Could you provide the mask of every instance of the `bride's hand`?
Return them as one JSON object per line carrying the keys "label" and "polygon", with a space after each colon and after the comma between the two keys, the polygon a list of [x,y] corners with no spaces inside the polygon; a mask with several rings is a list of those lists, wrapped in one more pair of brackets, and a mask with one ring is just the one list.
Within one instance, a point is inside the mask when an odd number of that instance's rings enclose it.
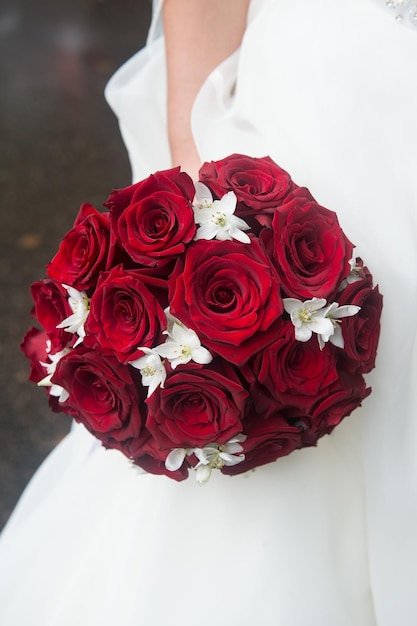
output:
{"label": "bride's hand", "polygon": [[239,47],[245,29],[249,0],[164,0],[163,15],[166,45],[168,94],[167,107],[168,133],[173,165],[180,165],[196,180],[201,161],[193,137],[190,120],[192,108],[198,91],[212,70]]}

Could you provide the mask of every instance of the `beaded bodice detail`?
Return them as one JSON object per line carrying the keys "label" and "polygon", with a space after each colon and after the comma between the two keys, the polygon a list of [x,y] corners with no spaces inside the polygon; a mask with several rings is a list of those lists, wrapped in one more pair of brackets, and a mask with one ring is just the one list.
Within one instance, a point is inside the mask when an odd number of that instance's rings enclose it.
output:
{"label": "beaded bodice detail", "polygon": [[386,5],[393,13],[397,21],[403,24],[414,26],[417,29],[417,0],[385,0]]}

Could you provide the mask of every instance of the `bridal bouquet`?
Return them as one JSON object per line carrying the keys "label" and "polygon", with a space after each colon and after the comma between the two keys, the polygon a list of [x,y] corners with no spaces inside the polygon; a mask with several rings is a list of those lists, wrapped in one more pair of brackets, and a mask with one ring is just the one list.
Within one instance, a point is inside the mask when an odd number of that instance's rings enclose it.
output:
{"label": "bridal bouquet", "polygon": [[183,481],[193,468],[198,482],[205,483],[215,468],[228,475],[241,473],[315,443],[330,432],[370,394],[363,376],[374,367],[379,334],[382,297],[362,259],[353,257],[353,246],[340,227],[335,213],[319,205],[307,189],[294,184],[290,176],[270,159],[235,154],[219,161],[203,164],[197,184],[179,168],[160,171],[127,188],[112,191],[105,204],[107,212],[101,213],[89,204],[82,204],[73,227],[64,237],[47,270],[47,277],[31,285],[35,317],[42,329],[31,328],[21,344],[31,363],[31,380],[46,388],[51,409],[69,414],[88,429],[105,447],[118,449],[145,471]]}

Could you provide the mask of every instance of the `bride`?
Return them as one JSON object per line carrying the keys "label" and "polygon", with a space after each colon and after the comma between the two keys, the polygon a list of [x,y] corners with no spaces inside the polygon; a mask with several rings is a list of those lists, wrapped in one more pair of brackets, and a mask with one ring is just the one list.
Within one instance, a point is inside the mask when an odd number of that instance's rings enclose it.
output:
{"label": "bride", "polygon": [[376,369],[367,379],[374,391],[357,410],[315,448],[304,449],[250,473],[230,478],[217,474],[201,489],[191,479],[177,484],[162,477],[136,474],[119,452],[105,450],[78,424],[39,469],[12,516],[0,543],[0,623],[4,626],[96,626],[160,626],[164,624],[318,626],[413,626],[417,619],[417,396],[415,382],[417,371],[417,244],[417,93],[415,65],[417,49],[417,4],[409,0],[236,0],[166,0],[156,7],[147,47],[126,63],[110,81],[106,94],[120,121],[121,132],[131,159],[134,181],[177,163],[195,175],[201,163],[237,152],[257,156],[269,155],[323,204],[337,211],[342,226],[369,264],[384,296],[381,339]]}

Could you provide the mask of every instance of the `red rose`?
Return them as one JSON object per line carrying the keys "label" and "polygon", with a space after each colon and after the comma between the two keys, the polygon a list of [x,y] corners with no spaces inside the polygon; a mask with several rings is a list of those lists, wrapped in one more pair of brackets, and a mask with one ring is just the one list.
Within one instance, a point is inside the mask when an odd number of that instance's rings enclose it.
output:
{"label": "red rose", "polygon": [[184,258],[180,259],[169,282],[170,302],[171,313],[196,332],[203,345],[216,352],[227,360],[239,365],[244,363],[254,354],[273,341],[276,335],[278,320],[283,310],[278,279],[270,267],[269,261],[261,250],[257,240],[252,237],[250,245],[232,241],[210,241],[202,240],[192,243],[186,251]]}
{"label": "red rose", "polygon": [[116,237],[120,244],[135,262],[148,266],[154,266],[162,262],[164,263],[183,252],[186,243],[192,240],[195,233],[194,213],[191,205],[195,191],[191,178],[179,168],[158,172],[143,181],[121,190],[114,190],[104,204],[110,209],[112,224]]}
{"label": "red rose", "polygon": [[315,406],[309,411],[304,412],[296,406],[289,406],[282,409],[282,414],[288,423],[300,429],[302,446],[315,446],[318,440],[325,435],[330,434],[339,423],[361,405],[363,400],[371,393],[371,389],[366,387],[366,383],[360,374],[352,374],[341,370],[339,379],[328,388],[327,392],[317,399]]}
{"label": "red rose", "polygon": [[[269,393],[267,389],[259,384],[254,384],[251,390],[251,396],[253,403],[253,413],[247,412],[248,417],[245,421],[243,433],[249,435],[247,440],[242,444],[245,450],[250,448],[252,444],[252,432],[257,433],[259,428],[263,434],[263,423],[265,427],[265,437],[267,441],[267,426],[270,421],[277,420],[282,424],[283,432],[286,432],[285,423],[289,428],[289,439],[293,440],[291,433],[293,428],[299,431],[298,443],[295,447],[315,446],[320,438],[331,433],[336,426],[355,409],[359,407],[364,399],[370,394],[371,389],[366,387],[365,379],[358,373],[349,373],[341,368],[337,380],[319,392],[317,397],[313,398],[314,402],[308,404],[294,394],[287,397],[287,404],[280,404],[275,400],[268,401]],[[256,420],[251,418],[256,412]],[[292,445],[290,440],[287,445]]]}
{"label": "red rose", "polygon": [[329,344],[321,351],[315,336],[307,342],[297,341],[294,336],[294,328],[291,322],[286,322],[283,327],[278,339],[258,355],[255,366],[258,381],[267,387],[275,399],[283,406],[291,401],[307,412],[314,404],[318,396],[337,380],[339,375],[337,369],[335,349]]}
{"label": "red rose", "polygon": [[255,158],[239,154],[234,154],[219,161],[204,163],[199,172],[199,180],[208,186],[214,195],[219,198],[229,191],[234,191],[238,201],[236,215],[244,218],[255,214],[261,224],[269,224],[270,220],[265,215],[271,215],[289,192],[297,187],[287,172],[282,169],[269,157]]}
{"label": "red rose", "polygon": [[282,281],[282,287],[287,296],[302,299],[317,297],[329,299],[334,295],[341,282],[350,272],[349,262],[352,257],[353,246],[340,227],[335,213],[317,204],[306,190],[298,189],[288,201],[275,212],[272,224],[273,233],[272,238],[273,249],[272,254]]}
{"label": "red rose", "polygon": [[58,329],[56,326],[73,313],[68,303],[67,294],[66,289],[49,279],[44,279],[36,282],[31,285],[31,295],[34,302],[34,313],[37,320],[45,330],[51,343],[51,353],[60,352],[73,338],[73,334],[67,332],[63,329]]}
{"label": "red rose", "polygon": [[253,420],[245,427],[244,432],[247,436],[247,440],[242,443],[243,452],[245,456],[245,460],[233,466],[226,466],[222,468],[222,473],[230,475],[234,475],[242,473],[257,467],[274,461],[281,457],[289,454],[296,449],[302,447],[301,430],[295,426],[289,425],[285,419],[278,413],[274,416],[266,419],[261,419]]}
{"label": "red rose", "polygon": [[353,410],[360,406],[362,402],[370,393],[371,389],[366,387],[365,379],[359,374],[351,374],[341,370],[339,378],[334,384],[329,387],[327,394],[318,400],[311,414],[311,426],[303,431],[303,439],[306,443],[312,440],[315,441],[324,434],[328,434],[346,417],[351,414]]}
{"label": "red rose", "polygon": [[114,441],[123,441],[140,435],[143,427],[144,418],[142,414],[144,409],[143,398],[139,396],[138,386],[133,378],[135,371],[128,366],[123,365],[114,357],[106,356],[96,349],[91,350],[83,346],[79,346],[61,358],[57,365],[56,370],[52,378],[52,382],[63,387],[69,393],[69,397],[65,404],[65,410],[71,414],[108,447],[115,447]]}
{"label": "red rose", "polygon": [[344,355],[353,361],[353,368],[360,368],[361,373],[368,373],[374,368],[380,332],[380,320],[383,302],[383,298],[377,287],[372,287],[372,278],[368,272],[364,278],[347,285],[338,297],[340,306],[350,304],[361,307],[357,314],[343,319],[342,324],[342,333],[344,340]]}
{"label": "red rose", "polygon": [[105,353],[114,354],[121,362],[125,363],[138,357],[138,346],[151,347],[160,341],[162,332],[166,327],[166,318],[161,306],[156,298],[147,287],[141,275],[133,270],[127,272],[121,267],[117,267],[108,272],[102,273],[100,277],[95,291],[90,302],[90,311],[85,326],[87,337],[84,345],[93,345],[97,343]]}
{"label": "red rose", "polygon": [[280,414],[290,426],[294,426],[300,430],[302,446],[315,446],[321,437],[332,432],[337,425],[355,409],[359,407],[364,399],[370,394],[371,389],[366,387],[365,379],[358,373],[353,374],[340,369],[338,379],[326,389],[319,394],[314,405],[310,410],[298,405],[298,401],[295,397],[293,402],[279,409]]}
{"label": "red rose", "polygon": [[148,411],[147,428],[152,434],[158,446],[163,449],[203,447],[210,442],[225,443],[242,430],[242,421],[248,396],[232,367],[219,368],[215,371],[206,367],[182,366],[167,377],[163,388],[159,388],[147,399]]}
{"label": "red rose", "polygon": [[48,276],[58,282],[72,286],[80,291],[85,291],[94,286],[100,272],[106,269],[110,247],[110,228],[109,215],[100,213],[91,205],[84,203],[81,207],[72,229],[64,236],[57,253],[47,267]]}

